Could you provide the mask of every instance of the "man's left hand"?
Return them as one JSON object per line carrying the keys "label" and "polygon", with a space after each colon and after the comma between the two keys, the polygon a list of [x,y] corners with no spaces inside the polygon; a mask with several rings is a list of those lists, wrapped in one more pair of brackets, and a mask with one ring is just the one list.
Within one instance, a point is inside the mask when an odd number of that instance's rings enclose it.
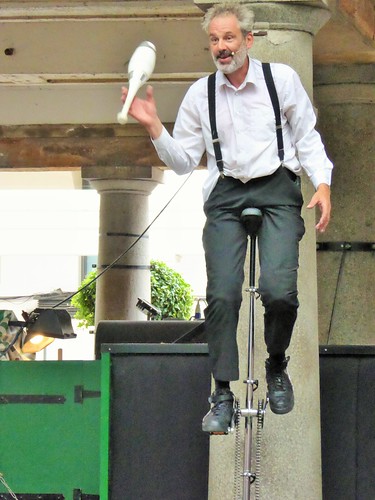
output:
{"label": "man's left hand", "polygon": [[330,220],[331,207],[330,194],[330,188],[328,184],[322,184],[319,185],[309,204],[307,206],[308,210],[317,206],[319,207],[321,214],[320,220],[316,226],[316,229],[320,232],[324,232],[326,229]]}

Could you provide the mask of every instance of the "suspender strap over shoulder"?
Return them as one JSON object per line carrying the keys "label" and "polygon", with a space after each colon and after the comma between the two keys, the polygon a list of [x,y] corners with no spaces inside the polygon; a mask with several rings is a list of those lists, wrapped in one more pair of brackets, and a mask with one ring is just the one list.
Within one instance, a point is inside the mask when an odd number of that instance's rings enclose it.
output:
{"label": "suspender strap over shoulder", "polygon": [[[223,168],[223,162],[220,144],[218,136],[216,121],[216,73],[211,73],[208,78],[208,95],[209,115],[214,152],[217,166],[221,176],[224,177]],[[270,66],[270,63],[262,63],[262,67],[267,87],[275,114],[276,130],[278,153],[281,164],[284,159],[284,149],[279,101]]]}
{"label": "suspender strap over shoulder", "polygon": [[270,63],[262,63],[262,67],[266,83],[271,100],[274,111],[275,116],[278,154],[281,164],[284,159],[284,148],[282,130],[280,110],[279,100],[277,94],[270,66]]}
{"label": "suspender strap over shoulder", "polygon": [[217,166],[221,176],[224,177],[223,170],[223,162],[220,144],[218,136],[217,128],[216,123],[216,73],[212,73],[208,78],[208,94],[209,114],[211,130],[213,144],[216,161]]}

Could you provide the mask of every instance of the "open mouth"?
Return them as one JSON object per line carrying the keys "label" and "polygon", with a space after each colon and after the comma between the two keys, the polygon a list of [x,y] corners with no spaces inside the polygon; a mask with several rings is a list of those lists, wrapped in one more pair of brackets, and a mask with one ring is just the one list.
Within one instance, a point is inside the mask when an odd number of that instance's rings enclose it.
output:
{"label": "open mouth", "polygon": [[229,51],[223,51],[218,54],[217,59],[218,60],[221,62],[224,62],[229,59],[231,60],[233,56],[233,53]]}

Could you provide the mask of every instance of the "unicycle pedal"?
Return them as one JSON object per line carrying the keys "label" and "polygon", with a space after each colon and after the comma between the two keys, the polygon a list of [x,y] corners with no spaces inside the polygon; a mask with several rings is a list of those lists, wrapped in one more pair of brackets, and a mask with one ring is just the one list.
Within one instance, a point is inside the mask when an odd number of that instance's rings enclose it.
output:
{"label": "unicycle pedal", "polygon": [[238,424],[239,416],[239,404],[237,399],[235,399],[233,403],[233,412],[231,420],[227,430],[225,431],[214,431],[210,432],[210,435],[227,435],[235,432],[236,429]]}
{"label": "unicycle pedal", "polygon": [[210,435],[227,435],[236,431],[238,425],[240,414],[240,406],[238,398],[234,398],[233,403],[233,410],[232,417],[230,423],[226,432],[222,431],[210,432]]}
{"label": "unicycle pedal", "polygon": [[233,413],[229,430],[231,433],[235,432],[238,426],[241,414],[240,411],[240,404],[239,399],[235,398],[234,397],[233,406]]}

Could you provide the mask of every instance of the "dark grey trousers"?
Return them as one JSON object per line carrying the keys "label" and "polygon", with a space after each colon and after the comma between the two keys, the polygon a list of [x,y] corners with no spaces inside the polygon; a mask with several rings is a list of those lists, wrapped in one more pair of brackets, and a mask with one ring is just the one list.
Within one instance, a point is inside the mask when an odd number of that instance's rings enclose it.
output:
{"label": "dark grey trousers", "polygon": [[300,214],[303,201],[299,183],[287,169],[281,166],[273,175],[243,183],[230,177],[220,178],[204,206],[204,210],[207,218],[203,233],[203,242],[206,260],[207,278],[207,307],[205,313],[205,324],[213,375],[216,380],[229,381],[239,379],[237,336],[237,328],[244,276],[244,264],[247,248],[247,234],[240,220],[240,216],[244,208],[255,207],[262,211],[262,224],[258,234],[259,261],[260,265],[259,291],[265,311],[264,318],[264,333],[267,350],[270,355],[283,355],[288,348],[297,314],[298,303],[297,292],[297,278],[299,243],[304,233],[304,223]]}

